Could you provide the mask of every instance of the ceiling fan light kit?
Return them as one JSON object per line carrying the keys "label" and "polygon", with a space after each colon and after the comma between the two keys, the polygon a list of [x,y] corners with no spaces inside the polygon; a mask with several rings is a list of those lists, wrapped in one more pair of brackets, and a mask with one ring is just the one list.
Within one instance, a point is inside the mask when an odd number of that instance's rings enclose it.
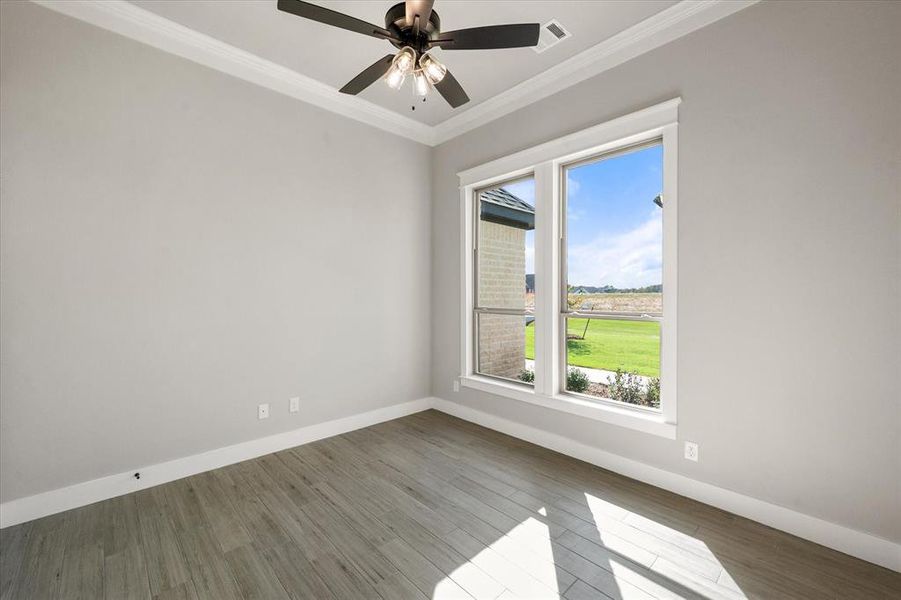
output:
{"label": "ceiling fan light kit", "polygon": [[431,87],[429,80],[421,69],[417,69],[413,74],[414,93],[418,96],[422,96],[423,97],[427,95]]}
{"label": "ceiling fan light kit", "polygon": [[423,54],[419,60],[420,67],[430,83],[434,85],[439,83],[445,76],[447,72],[447,68],[436,59],[429,54]]}
{"label": "ceiling fan light kit", "polygon": [[389,87],[396,90],[401,88],[407,76],[412,73],[416,64],[416,57],[415,52],[412,48],[406,47],[400,50],[394,57],[389,68],[384,77],[385,81]]}
{"label": "ceiling fan light kit", "polygon": [[533,47],[538,43],[540,27],[539,23],[497,25],[442,32],[439,15],[432,9],[435,0],[407,0],[391,7],[386,14],[384,28],[315,4],[299,0],[278,0],[278,10],[371,37],[387,40],[399,50],[393,57],[389,54],[365,69],[338,91],[356,96],[379,78],[383,78],[388,86],[396,90],[401,88],[407,76],[412,74],[414,94],[425,97],[433,86],[453,109],[468,102],[469,98],[459,83],[443,64],[429,53],[432,48],[439,47],[445,50],[467,50]]}

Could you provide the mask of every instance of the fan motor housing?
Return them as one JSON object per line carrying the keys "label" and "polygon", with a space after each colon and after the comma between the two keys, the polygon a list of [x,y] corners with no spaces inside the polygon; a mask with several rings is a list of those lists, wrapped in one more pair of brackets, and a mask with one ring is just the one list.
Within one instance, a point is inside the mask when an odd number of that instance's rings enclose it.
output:
{"label": "fan motor housing", "polygon": [[440,19],[438,13],[432,9],[428,22],[425,26],[421,25],[418,38],[414,37],[413,27],[406,24],[406,10],[405,3],[401,2],[391,7],[387,12],[385,18],[385,27],[399,38],[399,41],[389,40],[391,44],[400,49],[407,46],[414,47],[420,54],[428,48],[427,42],[437,38],[440,32]]}

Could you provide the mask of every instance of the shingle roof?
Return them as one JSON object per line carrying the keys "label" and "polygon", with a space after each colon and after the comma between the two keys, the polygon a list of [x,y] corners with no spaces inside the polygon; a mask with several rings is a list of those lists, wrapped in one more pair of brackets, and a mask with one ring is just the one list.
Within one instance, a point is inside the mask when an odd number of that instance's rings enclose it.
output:
{"label": "shingle roof", "polygon": [[516,196],[500,187],[480,192],[479,196],[480,202],[480,217],[483,221],[487,221],[526,230],[534,230],[535,210],[532,206]]}
{"label": "shingle roof", "polygon": [[490,202],[502,206],[534,215],[535,209],[531,205],[502,188],[493,188],[480,193],[480,200]]}

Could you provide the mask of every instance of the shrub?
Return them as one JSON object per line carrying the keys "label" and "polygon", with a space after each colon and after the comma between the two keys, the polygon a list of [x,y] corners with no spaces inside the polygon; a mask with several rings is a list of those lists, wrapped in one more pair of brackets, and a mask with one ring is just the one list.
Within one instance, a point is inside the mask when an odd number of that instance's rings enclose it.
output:
{"label": "shrub", "polygon": [[522,381],[528,383],[534,383],[534,379],[535,375],[534,371],[526,369],[520,373],[519,378]]}
{"label": "shrub", "polygon": [[645,391],[640,381],[635,374],[630,373],[618,368],[612,378],[608,377],[609,386],[608,391],[610,398],[621,402],[639,405],[644,404]]}
{"label": "shrub", "polygon": [[579,393],[585,392],[588,388],[590,384],[590,381],[584,371],[574,368],[569,368],[567,375],[567,390]]}
{"label": "shrub", "polygon": [[608,393],[611,399],[626,403],[659,408],[660,402],[660,378],[650,378],[646,387],[638,376],[632,373],[625,372],[621,369],[617,369],[613,377],[608,377]]}
{"label": "shrub", "polygon": [[646,397],[648,402],[648,406],[656,408],[660,407],[660,377],[654,377],[649,380],[649,383]]}

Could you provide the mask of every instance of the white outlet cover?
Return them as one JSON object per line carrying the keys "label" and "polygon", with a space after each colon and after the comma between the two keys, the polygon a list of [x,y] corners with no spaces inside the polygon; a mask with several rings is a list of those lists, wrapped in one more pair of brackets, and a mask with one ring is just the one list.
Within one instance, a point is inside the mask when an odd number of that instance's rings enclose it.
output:
{"label": "white outlet cover", "polygon": [[453,383],[453,391],[455,392],[459,392],[460,386],[460,384],[458,380],[454,380]]}
{"label": "white outlet cover", "polygon": [[265,419],[269,417],[269,404],[265,403],[258,406],[258,419]]}
{"label": "white outlet cover", "polygon": [[696,462],[699,460],[699,446],[696,442],[685,441],[684,450],[684,458]]}
{"label": "white outlet cover", "polygon": [[289,412],[294,413],[299,412],[300,404],[300,397],[293,397],[289,399]]}

